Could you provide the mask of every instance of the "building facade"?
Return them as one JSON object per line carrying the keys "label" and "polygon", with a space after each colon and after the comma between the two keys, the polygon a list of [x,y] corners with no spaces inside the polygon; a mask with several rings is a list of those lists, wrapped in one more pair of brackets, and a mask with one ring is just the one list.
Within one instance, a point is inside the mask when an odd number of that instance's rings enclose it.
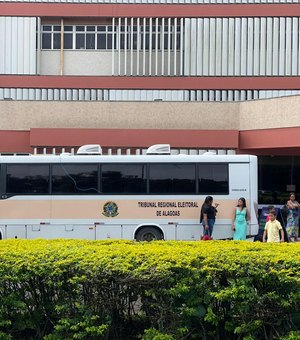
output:
{"label": "building facade", "polygon": [[[107,153],[142,153],[150,144],[169,143],[174,153],[202,153],[208,149],[219,153],[251,153],[259,156],[261,202],[278,203],[288,190],[300,190],[300,127],[300,57],[300,0],[82,0],[12,1],[0,0],[0,111],[1,117],[0,152],[57,153],[63,151],[75,151],[82,144],[99,143]],[[277,180],[268,180],[269,169],[277,169],[272,172]]]}

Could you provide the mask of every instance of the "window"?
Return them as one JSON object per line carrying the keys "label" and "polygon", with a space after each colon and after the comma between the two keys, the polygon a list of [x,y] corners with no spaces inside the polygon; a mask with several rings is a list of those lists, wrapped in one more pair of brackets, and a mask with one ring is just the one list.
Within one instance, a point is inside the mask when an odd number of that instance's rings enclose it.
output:
{"label": "window", "polygon": [[[112,43],[113,37],[112,26],[110,25],[106,26],[97,26],[97,38],[96,43],[97,41],[96,49],[101,50],[108,50],[112,49]],[[116,48],[116,33],[114,33],[115,35],[114,40],[115,38],[114,44],[114,48]]]}
{"label": "window", "polygon": [[195,168],[195,164],[172,164],[167,163],[163,164],[149,164],[149,176],[150,194],[161,194],[196,194],[196,181],[195,177],[196,173]]}
{"label": "window", "polygon": [[[176,27],[172,25],[173,26],[164,26],[164,49],[166,50],[170,47],[171,50],[173,50],[175,45],[175,47],[178,51],[180,48],[180,26],[176,26]],[[176,30],[176,35],[175,32],[175,28]]]}
{"label": "window", "polygon": [[89,194],[98,194],[98,164],[56,164],[52,166],[52,194],[80,194],[84,195]]}
{"label": "window", "polygon": [[199,189],[199,194],[228,194],[229,192],[228,168],[228,164],[204,164],[198,163]]}
{"label": "window", "polygon": [[43,26],[42,27],[42,37],[41,48],[44,49],[60,49],[61,43],[61,26],[53,25],[45,25]]}
{"label": "window", "polygon": [[6,172],[6,194],[49,194],[49,165],[43,164],[8,164]]}
{"label": "window", "polygon": [[102,164],[102,193],[119,194],[125,194],[146,193],[146,165],[142,164]]}
{"label": "window", "polygon": [[[143,25],[141,22],[140,26],[134,25],[110,25],[67,25],[63,27],[64,41],[64,49],[83,50],[96,50],[127,49],[140,50],[142,49],[149,50],[151,46],[151,50],[172,49],[180,49],[180,34],[181,26],[176,26],[173,24],[164,26],[160,25]],[[41,45],[42,49],[51,49],[55,50],[61,48],[61,26],[57,25],[42,25],[42,41]]]}
{"label": "window", "polygon": [[289,198],[289,193],[296,191],[298,194],[296,198],[299,202],[300,198],[300,157],[298,156],[258,156],[258,203],[267,205],[274,204],[285,204]]}

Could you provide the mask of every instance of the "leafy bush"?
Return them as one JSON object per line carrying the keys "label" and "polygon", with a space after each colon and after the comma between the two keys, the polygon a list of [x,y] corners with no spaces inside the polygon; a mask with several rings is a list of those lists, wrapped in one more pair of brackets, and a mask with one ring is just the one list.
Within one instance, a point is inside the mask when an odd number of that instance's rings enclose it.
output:
{"label": "leafy bush", "polygon": [[298,339],[300,326],[300,244],[269,244],[226,241],[194,242],[158,241],[150,243],[139,243],[127,241],[23,240],[0,241],[0,339],[133,339],[156,340],[191,339]]}

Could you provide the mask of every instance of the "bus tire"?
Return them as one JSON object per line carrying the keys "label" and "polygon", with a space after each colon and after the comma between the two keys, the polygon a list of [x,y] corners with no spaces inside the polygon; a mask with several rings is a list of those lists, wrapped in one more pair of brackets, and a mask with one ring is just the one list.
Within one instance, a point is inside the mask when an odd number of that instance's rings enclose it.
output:
{"label": "bus tire", "polygon": [[150,226],[148,227],[143,227],[137,231],[136,236],[137,237],[135,237],[137,241],[148,241],[148,242],[156,240],[161,240],[163,239],[163,235],[161,231],[158,229],[154,227],[150,227]]}

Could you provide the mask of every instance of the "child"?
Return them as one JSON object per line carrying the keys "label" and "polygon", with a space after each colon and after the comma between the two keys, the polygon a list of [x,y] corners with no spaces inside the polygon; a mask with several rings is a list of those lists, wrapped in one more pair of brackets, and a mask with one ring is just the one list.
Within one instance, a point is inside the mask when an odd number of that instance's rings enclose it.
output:
{"label": "child", "polygon": [[[274,211],[270,211],[269,214],[270,220],[266,223],[264,232],[263,237],[263,242],[266,242],[266,238],[268,242],[284,242],[284,235],[282,227],[280,223],[276,218],[275,212]],[[281,238],[280,240],[279,236],[279,232],[280,232]]]}
{"label": "child", "polygon": [[276,211],[274,206],[273,205],[269,205],[271,206],[268,206],[268,214],[266,218],[266,222],[268,222],[270,220],[270,216],[269,215],[271,211],[275,213]]}

